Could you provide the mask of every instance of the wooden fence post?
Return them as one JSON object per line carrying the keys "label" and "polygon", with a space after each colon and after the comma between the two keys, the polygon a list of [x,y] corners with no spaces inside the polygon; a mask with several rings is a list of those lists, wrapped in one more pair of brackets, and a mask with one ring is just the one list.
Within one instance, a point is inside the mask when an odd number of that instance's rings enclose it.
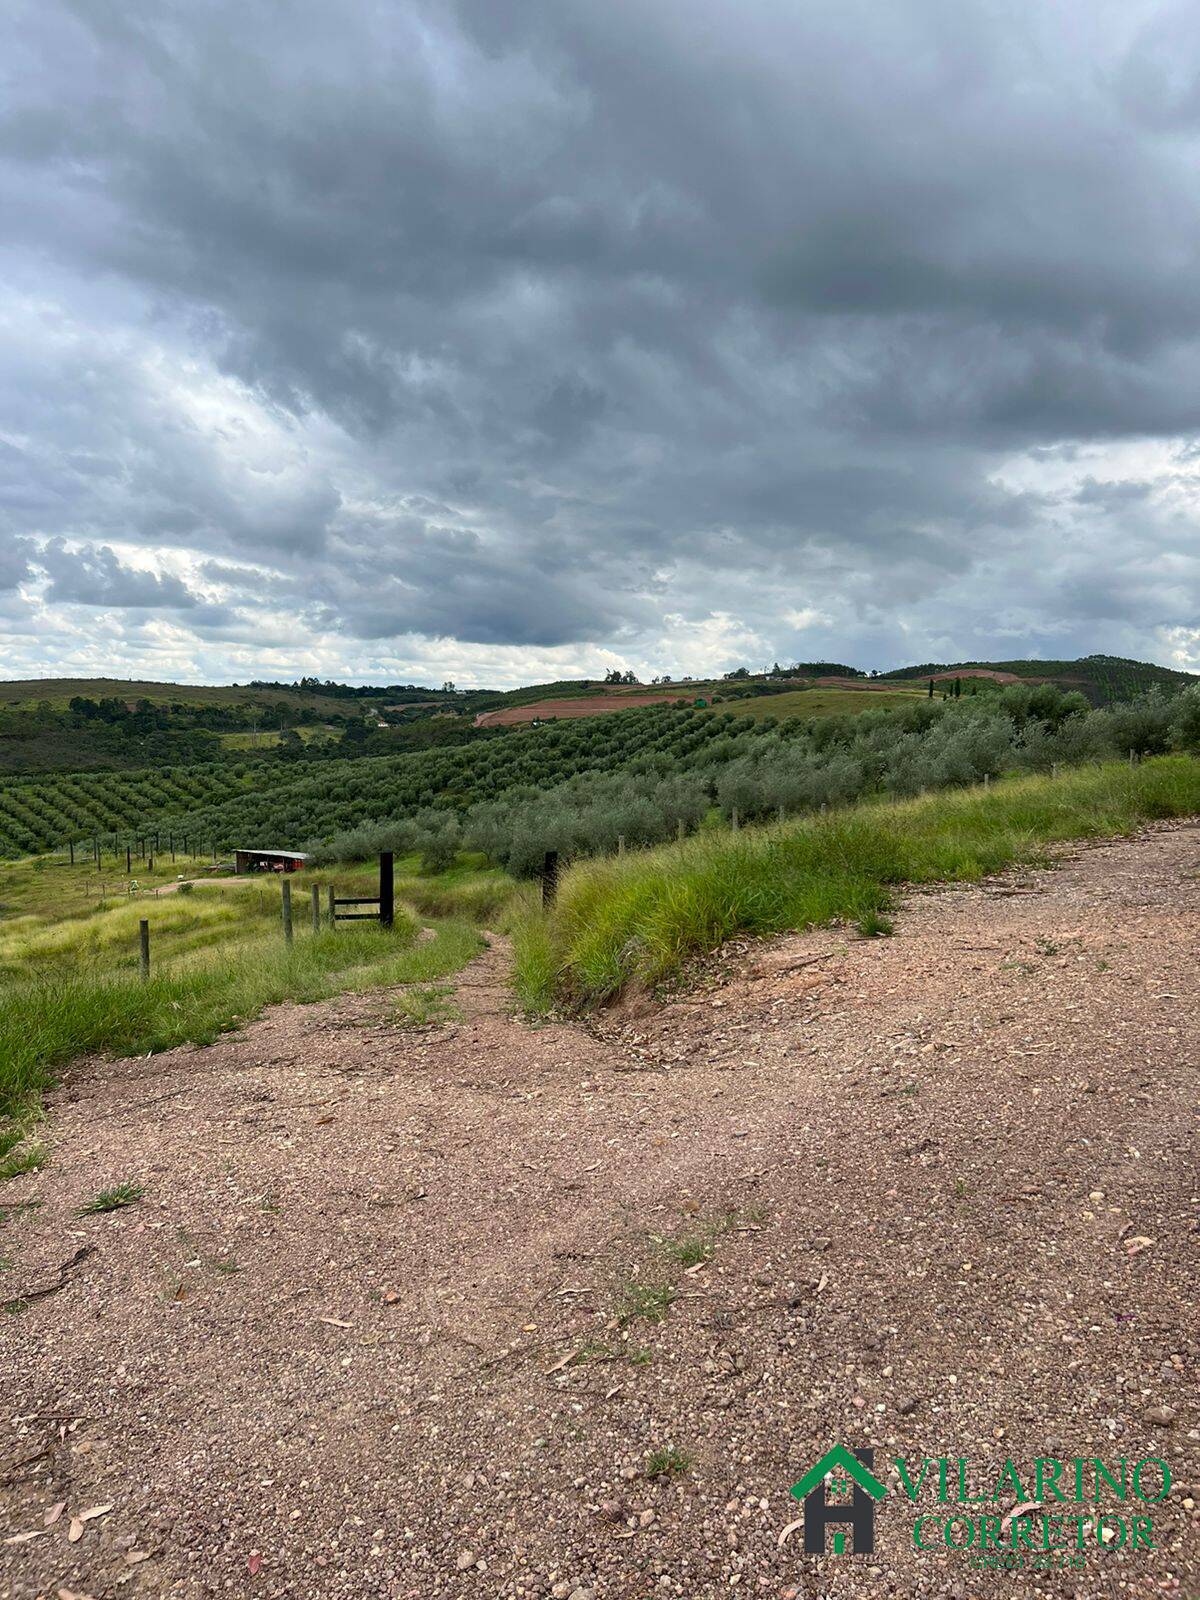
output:
{"label": "wooden fence post", "polygon": [[150,944],[149,923],[148,919],[140,919],[139,924],[140,975],[143,982],[148,981],[150,976]]}
{"label": "wooden fence post", "polygon": [[547,851],[544,857],[541,872],[541,893],[543,909],[553,905],[557,891],[559,859],[557,851]]}
{"label": "wooden fence post", "polygon": [[685,838],[686,832],[686,827],[684,819],[680,817],[677,823],[677,840],[682,843]]}
{"label": "wooden fence post", "polygon": [[380,852],[379,863],[379,922],[381,927],[391,929],[394,923],[394,856],[392,851]]}
{"label": "wooden fence post", "polygon": [[74,845],[72,841],[69,841],[69,848],[70,864],[73,866],[75,862],[74,853]]}
{"label": "wooden fence post", "polygon": [[312,930],[314,934],[319,932],[321,923],[320,892],[319,885],[314,883],[311,887],[311,910]]}
{"label": "wooden fence post", "polygon": [[131,876],[131,848],[127,844],[126,849],[126,874]]}
{"label": "wooden fence post", "polygon": [[618,855],[623,856],[625,852],[626,844],[624,833],[623,834],[618,835]]}
{"label": "wooden fence post", "polygon": [[291,883],[285,876],[281,881],[281,904],[283,931],[286,943],[290,946],[293,940],[292,907],[291,900]]}
{"label": "wooden fence post", "polygon": [[329,884],[327,891],[328,915],[329,926],[332,930],[336,925],[335,906],[335,885]]}
{"label": "wooden fence post", "polygon": [[731,811],[731,823],[732,831],[739,831],[739,815],[738,810],[735,806]]}

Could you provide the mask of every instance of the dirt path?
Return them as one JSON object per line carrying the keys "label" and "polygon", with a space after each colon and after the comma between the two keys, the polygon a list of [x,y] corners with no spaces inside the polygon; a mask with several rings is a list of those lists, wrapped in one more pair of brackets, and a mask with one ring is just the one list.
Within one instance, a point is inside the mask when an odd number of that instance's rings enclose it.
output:
{"label": "dirt path", "polygon": [[160,896],[177,892],[186,884],[190,887],[212,885],[223,886],[238,885],[254,882],[254,878],[248,875],[234,876],[200,877],[167,883],[145,892]]}
{"label": "dirt path", "polygon": [[[853,942],[822,932],[729,952],[704,987],[644,1016],[532,1030],[510,1018],[501,942],[463,976],[460,1022],[416,1034],[394,1027],[385,994],[276,1012],[214,1047],[75,1069],[53,1101],[49,1168],[5,1185],[0,1206],[37,1199],[0,1228],[0,1295],[29,1296],[26,1310],[0,1318],[0,1538],[37,1531],[60,1500],[67,1512],[38,1538],[0,1548],[0,1596],[562,1597],[646,1600],[651,1596],[1148,1595],[1200,1593],[1199,1500],[1197,1055],[1200,831],[1174,826],[1078,855],[1053,872],[913,897],[892,940]],[[881,1475],[895,1456],[966,1458],[991,1481],[1006,1457],[1164,1458],[1176,1485],[1153,1515],[1154,1550],[1089,1551],[1082,1571],[975,1571],[964,1553],[916,1552],[893,1469],[872,1555],[805,1556],[788,1488],[833,1443],[874,1447]],[[143,1201],[106,1217],[74,1214],[88,1196],[125,1179],[145,1185]],[[110,1506],[75,1529],[70,1514]]]}

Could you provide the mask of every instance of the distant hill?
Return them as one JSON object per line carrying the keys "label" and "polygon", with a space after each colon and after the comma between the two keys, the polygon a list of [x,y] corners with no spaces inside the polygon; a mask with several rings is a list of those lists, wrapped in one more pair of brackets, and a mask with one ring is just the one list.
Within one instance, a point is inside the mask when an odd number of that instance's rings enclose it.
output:
{"label": "distant hill", "polygon": [[[872,676],[850,664],[813,661],[753,672],[743,666],[718,678],[638,681],[561,680],[504,690],[411,685],[349,685],[316,679],[224,685],[193,685],[113,678],[48,678],[0,682],[0,774],[193,765],[279,752],[288,759],[298,756],[298,733],[320,731],[321,749],[306,747],[307,756],[380,755],[467,742],[493,728],[524,722],[623,713],[639,703],[683,701],[724,709],[730,702],[756,701],[750,715],[809,716],[895,704],[929,680],[971,679],[971,693],[1019,681],[1079,690],[1097,707],[1127,700],[1156,687],[1170,691],[1200,681],[1199,675],[1120,657],[1097,654],[1073,660],[1030,660],[927,662]],[[757,700],[770,696],[778,703],[768,707]]]}
{"label": "distant hill", "polygon": [[228,752],[223,742],[228,735],[246,735],[252,749],[282,741],[286,730],[322,728],[360,724],[363,706],[316,692],[244,686],[202,686],[120,679],[62,679],[11,680],[0,684],[0,773],[75,771],[188,765],[221,760]]}
{"label": "distant hill", "polygon": [[[1006,695],[1020,711],[1012,686],[1027,683],[1081,691],[1100,708],[1158,686],[1169,689],[1200,682],[1200,677],[1121,658],[1094,656],[1075,661],[923,663],[883,676],[736,671],[719,680],[643,685],[629,682],[536,684],[508,694],[460,693],[450,685],[412,702],[346,693],[329,685],[179,686],[111,680],[52,680],[0,686],[0,857],[33,854],[73,843],[89,853],[101,845],[115,861],[134,840],[181,834],[213,846],[306,841],[360,830],[363,854],[375,848],[369,830],[382,820],[419,819],[433,810],[454,812],[513,793],[548,790],[593,773],[684,771],[694,764],[722,767],[766,734],[765,751],[791,742],[818,763],[823,750],[850,747],[857,738],[892,740],[887,724],[915,734],[944,715],[988,721],[988,701]],[[1181,708],[1092,714],[1103,749],[1164,751]],[[494,726],[477,726],[469,708],[489,699],[508,705]],[[1066,717],[1079,707],[1055,692],[1036,697]],[[959,676],[971,706],[947,705]],[[931,677],[937,702],[926,706]]]}
{"label": "distant hill", "polygon": [[1192,683],[1200,683],[1200,675],[1125,658],[1098,654],[1071,660],[1045,660],[967,661],[955,663],[926,663],[895,670],[886,675],[890,679],[953,677],[957,674],[984,673],[1035,682],[1048,682],[1064,689],[1082,691],[1094,705],[1100,706],[1128,699],[1157,687],[1166,690],[1177,690]]}
{"label": "distant hill", "polygon": [[354,714],[354,708],[335,696],[283,686],[195,685],[123,679],[99,678],[85,679],[49,678],[0,681],[0,707],[36,706],[45,701],[57,708],[65,707],[74,696],[97,700],[116,698],[133,705],[141,699],[156,705],[176,703],[197,706],[224,705],[251,705],[266,709],[308,710],[333,715]]}

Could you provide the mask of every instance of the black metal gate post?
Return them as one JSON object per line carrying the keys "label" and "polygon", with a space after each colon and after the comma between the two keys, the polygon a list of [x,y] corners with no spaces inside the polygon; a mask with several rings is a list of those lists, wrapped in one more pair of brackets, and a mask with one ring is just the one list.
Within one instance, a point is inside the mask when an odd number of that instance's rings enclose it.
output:
{"label": "black metal gate post", "polygon": [[392,928],[394,921],[394,862],[393,851],[380,852],[379,863],[379,920],[381,927]]}
{"label": "black metal gate post", "polygon": [[557,891],[559,871],[559,857],[557,851],[547,851],[544,857],[541,872],[541,891],[543,908],[548,908],[553,905]]}

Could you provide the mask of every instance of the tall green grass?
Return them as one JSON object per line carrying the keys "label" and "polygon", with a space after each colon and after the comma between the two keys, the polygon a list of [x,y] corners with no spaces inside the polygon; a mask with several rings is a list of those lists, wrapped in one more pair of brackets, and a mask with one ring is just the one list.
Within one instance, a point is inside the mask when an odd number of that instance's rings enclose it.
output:
{"label": "tall green grass", "polygon": [[[235,886],[206,886],[193,893],[159,898],[123,898],[112,901],[105,908],[53,918],[44,914],[13,917],[0,922],[0,980],[7,982],[33,971],[44,976],[53,969],[73,970],[81,964],[136,971],[138,963],[138,923],[143,917],[151,922],[154,960],[172,962],[254,936],[266,941],[278,938],[281,931],[279,886],[272,884],[273,893],[249,883]],[[307,926],[310,907],[296,897],[293,915],[298,926]]]}
{"label": "tall green grass", "polygon": [[480,934],[465,922],[444,922],[429,942],[415,942],[416,922],[399,914],[394,932],[372,926],[299,934],[290,950],[279,936],[224,945],[206,955],[192,954],[146,982],[105,962],[84,962],[69,968],[56,964],[42,974],[6,985],[0,996],[0,1113],[19,1117],[52,1081],[55,1069],[73,1058],[93,1052],[128,1055],[164,1050],[184,1042],[206,1043],[275,1002],[290,1000],[310,1003],[340,992],[442,978],[460,969],[482,946]]}
{"label": "tall green grass", "polygon": [[396,896],[421,914],[432,918],[449,917],[473,922],[478,926],[499,926],[503,921],[516,887],[512,878],[500,868],[483,868],[469,865],[455,867],[446,872],[428,877],[413,875],[396,878]]}
{"label": "tall green grass", "polygon": [[653,985],[676,973],[689,957],[714,949],[735,933],[768,934],[846,920],[872,927],[890,906],[896,885],[944,880],[973,880],[1019,862],[1036,862],[1054,842],[1125,834],[1147,821],[1200,811],[1200,761],[1180,756],[1159,758],[1134,767],[1118,763],[1073,769],[1058,777],[1028,777],[896,803],[871,802],[769,828],[700,833],[684,843],[578,864],[563,876],[556,906],[548,917],[531,910],[515,933],[515,983],[526,1010],[542,1013],[555,1003],[583,1005],[602,1001],[635,980]]}

